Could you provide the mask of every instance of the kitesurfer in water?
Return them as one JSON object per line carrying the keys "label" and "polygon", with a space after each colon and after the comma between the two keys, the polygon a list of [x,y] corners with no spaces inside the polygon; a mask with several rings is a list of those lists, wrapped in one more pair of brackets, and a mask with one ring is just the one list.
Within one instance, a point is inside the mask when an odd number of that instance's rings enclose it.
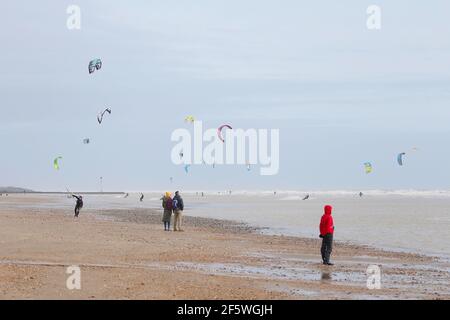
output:
{"label": "kitesurfer in water", "polygon": [[76,205],[74,210],[75,214],[74,217],[78,217],[80,211],[83,206],[83,202],[82,197],[81,195],[77,196],[76,195],[72,195],[72,197],[76,198],[77,202],[76,200]]}

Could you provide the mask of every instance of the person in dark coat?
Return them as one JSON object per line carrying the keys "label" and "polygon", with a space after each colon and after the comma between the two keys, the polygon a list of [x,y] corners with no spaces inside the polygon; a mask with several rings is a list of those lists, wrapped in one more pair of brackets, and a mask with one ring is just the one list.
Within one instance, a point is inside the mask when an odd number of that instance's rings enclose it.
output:
{"label": "person in dark coat", "polygon": [[83,200],[81,195],[77,196],[76,195],[72,195],[72,197],[76,198],[76,205],[74,211],[75,214],[74,217],[77,218],[81,209],[83,206]]}
{"label": "person in dark coat", "polygon": [[184,208],[184,203],[179,193],[179,191],[176,191],[173,199],[173,203],[174,223],[174,231],[184,231],[181,229],[182,223],[182,216]]}
{"label": "person in dark coat", "polygon": [[162,206],[164,210],[162,220],[164,224],[164,230],[166,231],[170,231],[170,225],[173,207],[172,200],[170,192],[166,192],[163,198],[162,199]]}

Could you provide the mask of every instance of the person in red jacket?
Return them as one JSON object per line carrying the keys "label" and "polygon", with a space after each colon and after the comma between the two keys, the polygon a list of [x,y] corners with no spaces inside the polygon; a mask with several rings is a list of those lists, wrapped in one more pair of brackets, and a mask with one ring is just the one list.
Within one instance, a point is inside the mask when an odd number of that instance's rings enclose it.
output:
{"label": "person in red jacket", "polygon": [[321,253],[324,266],[325,265],[334,265],[330,261],[330,255],[331,257],[333,238],[334,228],[334,224],[332,215],[332,206],[326,205],[324,208],[324,213],[321,218],[320,227],[320,236],[319,236],[322,240]]}

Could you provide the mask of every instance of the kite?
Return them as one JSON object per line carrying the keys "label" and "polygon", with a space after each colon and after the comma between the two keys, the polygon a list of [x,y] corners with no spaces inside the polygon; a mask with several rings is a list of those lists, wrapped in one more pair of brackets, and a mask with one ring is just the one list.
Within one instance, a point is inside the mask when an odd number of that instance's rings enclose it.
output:
{"label": "kite", "polygon": [[407,154],[403,152],[399,154],[398,153],[397,160],[398,164],[401,166],[403,166],[403,156]]}
{"label": "kite", "polygon": [[190,115],[189,115],[185,117],[184,121],[187,122],[193,123],[195,120],[194,116]]}
{"label": "kite", "polygon": [[89,144],[90,143],[90,139],[88,138],[84,139],[83,140],[84,145],[85,144]]}
{"label": "kite", "polygon": [[372,172],[372,166],[370,162],[366,162],[365,164],[364,162],[365,169],[365,173],[368,174]]}
{"label": "kite", "polygon": [[190,166],[189,164],[188,164],[184,166],[184,169],[187,174],[188,172],[188,170]]}
{"label": "kite", "polygon": [[96,69],[97,70],[101,69],[102,65],[102,61],[99,59],[94,59],[89,62],[88,71],[89,69],[89,74],[93,73]]}
{"label": "kite", "polygon": [[101,124],[102,123],[104,114],[107,112],[110,114],[111,114],[111,110],[110,108],[106,108],[106,109],[97,115],[97,119],[99,124]]}
{"label": "kite", "polygon": [[226,128],[231,129],[233,128],[229,125],[226,124],[222,125],[217,129],[217,134],[219,138],[222,142],[225,142],[222,136],[222,133],[221,132],[224,127],[228,127]]}
{"label": "kite", "polygon": [[58,164],[59,159],[63,159],[62,158],[60,155],[59,157],[55,158],[53,164],[55,170],[59,170],[60,166],[59,168],[59,162]]}

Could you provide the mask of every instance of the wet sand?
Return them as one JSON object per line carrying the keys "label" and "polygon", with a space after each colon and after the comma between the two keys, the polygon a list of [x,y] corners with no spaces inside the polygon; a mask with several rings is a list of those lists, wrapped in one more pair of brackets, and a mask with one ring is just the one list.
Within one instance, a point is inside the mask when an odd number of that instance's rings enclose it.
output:
{"label": "wet sand", "polygon": [[[29,196],[10,196],[7,205],[0,207],[0,298],[5,299],[400,299],[450,299],[449,261],[441,261],[436,258],[406,253],[395,253],[336,241],[333,254],[334,266],[323,266],[320,262],[320,239],[311,239],[260,234],[258,230],[236,222],[194,217],[185,217],[184,232],[164,232],[161,221],[161,211],[154,209],[121,209],[109,210],[83,209],[79,219],[74,219],[70,210],[39,207],[41,197]],[[373,263],[381,267],[381,289],[369,290],[366,286],[366,268]],[[66,268],[72,265],[79,266],[81,271],[81,290],[68,290]]]}

